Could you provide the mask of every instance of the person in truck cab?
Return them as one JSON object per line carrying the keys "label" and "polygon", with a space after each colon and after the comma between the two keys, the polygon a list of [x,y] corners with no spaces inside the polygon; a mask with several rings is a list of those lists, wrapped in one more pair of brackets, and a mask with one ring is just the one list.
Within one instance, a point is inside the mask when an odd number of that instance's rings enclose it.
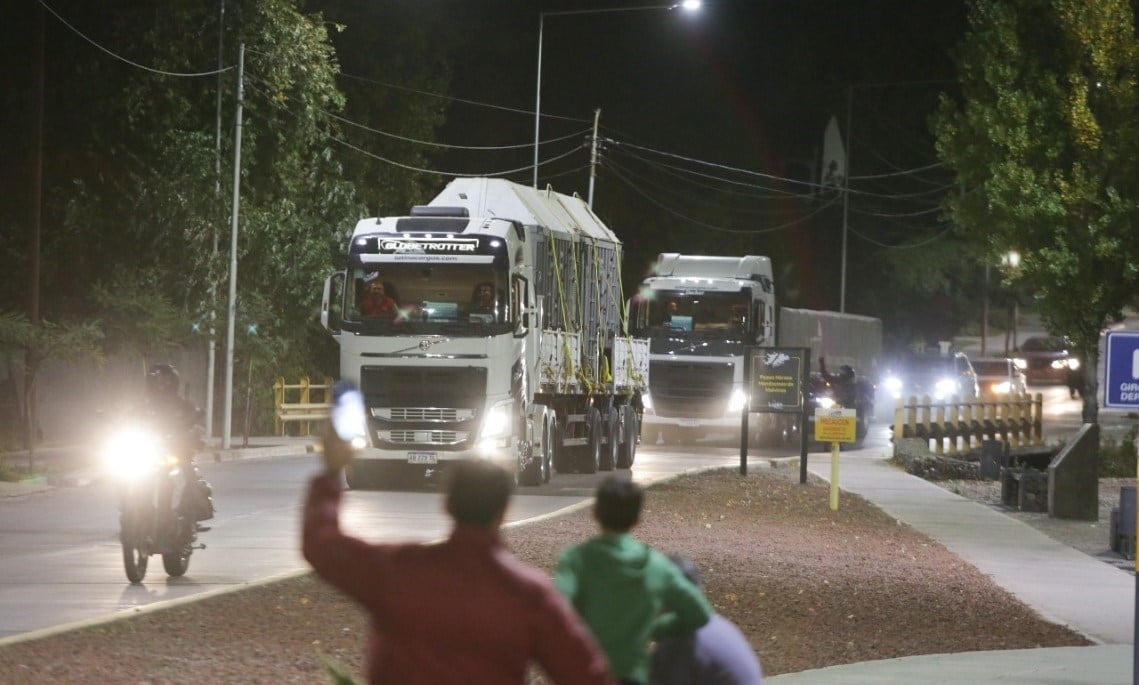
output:
{"label": "person in truck cab", "polygon": [[392,316],[396,315],[397,307],[395,300],[386,293],[384,283],[379,277],[379,273],[373,273],[364,276],[365,288],[365,293],[360,306],[361,315],[365,317]]}

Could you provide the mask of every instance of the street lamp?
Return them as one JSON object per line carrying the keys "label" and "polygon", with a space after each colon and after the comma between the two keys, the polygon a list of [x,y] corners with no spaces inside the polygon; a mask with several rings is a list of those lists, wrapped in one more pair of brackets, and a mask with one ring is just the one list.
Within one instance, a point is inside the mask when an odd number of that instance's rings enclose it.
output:
{"label": "street lamp", "polygon": [[673,10],[678,8],[689,12],[698,10],[702,4],[702,0],[685,0],[679,2],[662,5],[630,6],[592,9],[540,12],[539,22],[537,64],[536,101],[535,108],[533,178],[533,187],[538,189],[539,153],[540,112],[541,102],[541,85],[544,21],[547,16],[558,16],[592,14],[648,10]]}

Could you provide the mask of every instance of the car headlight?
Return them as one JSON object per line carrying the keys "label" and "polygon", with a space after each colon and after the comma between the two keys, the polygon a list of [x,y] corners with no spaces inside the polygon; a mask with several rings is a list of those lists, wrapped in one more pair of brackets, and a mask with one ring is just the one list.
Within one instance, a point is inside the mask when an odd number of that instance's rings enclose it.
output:
{"label": "car headlight", "polygon": [[903,385],[900,379],[893,376],[888,376],[883,383],[883,387],[896,399],[901,396]]}
{"label": "car headlight", "polygon": [[653,403],[650,391],[643,393],[641,398],[642,402],[642,407],[644,411],[648,412],[653,410]]}
{"label": "car headlight", "polygon": [[493,405],[484,416],[480,433],[480,439],[503,437],[510,434],[510,420],[513,400],[504,400]]}
{"label": "car headlight", "polygon": [[741,389],[737,388],[733,390],[728,403],[728,413],[737,413],[743,410],[747,403],[747,394]]}
{"label": "car headlight", "polygon": [[1013,361],[1014,365],[1019,369],[1023,370],[1027,368],[1027,361],[1022,358],[1014,358]]}
{"label": "car headlight", "polygon": [[936,398],[941,399],[956,394],[958,389],[957,384],[953,379],[941,379],[936,382],[934,387]]}
{"label": "car headlight", "polygon": [[1069,358],[1067,361],[1067,365],[1069,369],[1074,370],[1078,370],[1080,367],[1080,360],[1077,358]]}

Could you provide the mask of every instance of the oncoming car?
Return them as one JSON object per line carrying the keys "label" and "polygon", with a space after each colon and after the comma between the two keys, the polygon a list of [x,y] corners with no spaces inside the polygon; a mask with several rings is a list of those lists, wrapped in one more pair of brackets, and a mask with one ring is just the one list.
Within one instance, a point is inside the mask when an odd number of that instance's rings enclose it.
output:
{"label": "oncoming car", "polygon": [[1079,368],[1079,360],[1075,354],[1069,341],[1061,336],[1034,336],[1026,339],[1017,352],[1016,363],[1024,372],[1029,384],[1063,384],[1068,382],[1069,371],[1076,372]]}
{"label": "oncoming car", "polygon": [[976,374],[981,396],[991,398],[1024,396],[1027,392],[1025,375],[1015,363],[1013,359],[1007,358],[972,359],[973,368]]}
{"label": "oncoming car", "polygon": [[895,360],[882,376],[881,386],[889,395],[891,402],[901,399],[929,397],[934,400],[945,400],[955,397],[962,400],[973,399],[980,395],[976,374],[968,357],[960,351],[942,352],[936,351],[926,353],[909,353]]}

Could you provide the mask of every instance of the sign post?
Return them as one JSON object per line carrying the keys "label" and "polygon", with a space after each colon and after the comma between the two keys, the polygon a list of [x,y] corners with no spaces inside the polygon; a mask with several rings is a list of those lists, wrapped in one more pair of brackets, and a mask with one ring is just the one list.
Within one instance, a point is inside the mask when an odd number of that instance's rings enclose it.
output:
{"label": "sign post", "polygon": [[840,442],[855,442],[856,438],[857,412],[852,408],[833,408],[829,409],[817,408],[814,415],[815,419],[815,440],[822,443],[831,442],[830,509],[838,510],[838,491]]}
{"label": "sign post", "polygon": [[750,349],[747,356],[747,365],[749,384],[749,399],[744,418],[741,422],[741,475],[746,474],[746,411],[792,414],[800,414],[801,436],[800,477],[802,482],[806,482],[806,451],[804,390],[809,372],[810,348],[790,348],[756,347]]}
{"label": "sign post", "polygon": [[[1105,407],[1133,409],[1139,408],[1139,331],[1118,330],[1106,332],[1105,339],[1104,376],[1102,380]],[[1139,555],[1136,555],[1135,569],[1136,589],[1134,608],[1134,629],[1139,632]],[[1139,685],[1139,644],[1133,647],[1133,685]],[[1136,525],[1139,529],[1139,507],[1136,507]]]}

